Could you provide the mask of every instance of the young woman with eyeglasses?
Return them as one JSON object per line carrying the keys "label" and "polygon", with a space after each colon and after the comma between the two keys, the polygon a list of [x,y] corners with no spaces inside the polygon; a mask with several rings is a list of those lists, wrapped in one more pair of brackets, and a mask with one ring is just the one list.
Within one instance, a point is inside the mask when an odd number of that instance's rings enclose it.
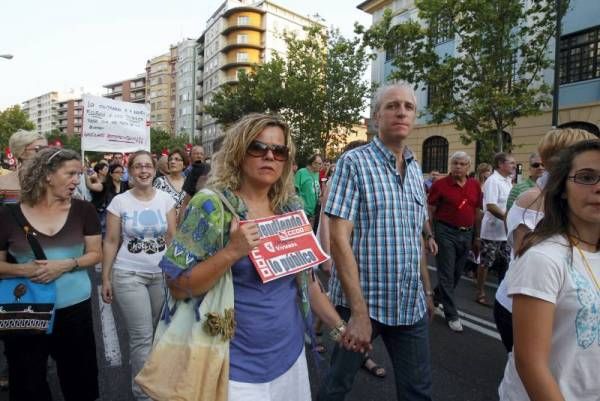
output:
{"label": "young woman with eyeglasses", "polygon": [[[543,206],[544,200],[542,191],[548,179],[548,172],[546,171],[536,181],[534,186],[518,196],[507,214],[506,221],[508,243],[511,249],[509,269],[513,264],[515,251],[520,248],[525,235],[533,230],[537,224],[544,216],[544,210]],[[579,129],[566,128],[562,129],[554,129],[545,134],[538,145],[538,150],[542,162],[550,168],[553,164],[558,153],[562,150],[578,142],[596,138],[592,133]],[[494,317],[497,328],[507,352],[511,352],[513,347],[512,302],[507,293],[507,282],[503,279],[496,292],[494,306]]]}
{"label": "young woman with eyeglasses", "polygon": [[178,213],[182,203],[185,194],[183,190],[183,186],[185,179],[183,172],[188,163],[187,155],[180,149],[175,149],[168,155],[168,175],[157,177],[154,182],[154,187],[170,195],[175,202],[176,213]]}
{"label": "young woman with eyeglasses", "polygon": [[[304,334],[310,308],[330,327],[339,327],[338,333],[343,330],[343,322],[311,274],[307,272],[291,275],[263,284],[248,255],[260,243],[258,227],[255,223],[240,224],[227,208],[222,208],[219,196],[213,192],[200,191],[191,200],[173,241],[161,263],[172,295],[178,299],[204,295],[230,268],[233,275],[235,331],[229,347],[228,384],[228,400],[307,401],[311,399],[307,365],[304,350]],[[280,119],[271,115],[251,114],[244,117],[227,131],[222,148],[215,155],[208,187],[224,196],[243,221],[257,219],[302,209],[301,200],[295,195],[292,180],[292,163],[295,151],[288,125]],[[225,220],[225,228],[218,222]],[[221,245],[222,236],[226,245]]]}
{"label": "young woman with eyeglasses", "polygon": [[158,265],[175,231],[175,203],[169,195],[162,191],[155,189],[152,184],[156,172],[155,162],[148,151],[138,151],[130,156],[128,164],[130,179],[133,183],[133,188],[114,198],[107,208],[107,226],[103,249],[102,276],[102,297],[104,302],[112,304],[113,298],[124,317],[129,339],[132,382],[132,392],[136,400],[150,400],[132,380],[143,366],[150,351],[154,332],[164,299],[164,283],[161,270]]}
{"label": "young woman with eyeglasses", "polygon": [[579,142],[562,151],[557,161],[550,169],[550,176],[544,190],[544,216],[532,232],[525,236],[521,247],[517,249],[515,263],[506,276],[509,296],[513,299],[514,350],[510,355],[499,391],[501,401],[527,400],[540,401],[597,401],[600,389],[597,371],[600,351],[600,139]]}

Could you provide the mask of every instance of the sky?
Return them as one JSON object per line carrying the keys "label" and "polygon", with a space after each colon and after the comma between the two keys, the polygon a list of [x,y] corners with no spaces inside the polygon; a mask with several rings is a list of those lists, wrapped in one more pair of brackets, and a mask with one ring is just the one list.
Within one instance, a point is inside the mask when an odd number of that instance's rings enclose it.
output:
{"label": "sky", "polygon": [[[3,1],[0,7],[0,54],[11,54],[15,57],[11,60],[0,58],[0,110],[51,91],[67,92],[73,89],[99,95],[106,92],[102,85],[133,77],[145,71],[146,60],[167,52],[170,46],[185,38],[197,38],[205,28],[207,20],[223,1],[219,0],[107,0],[100,1],[76,0],[21,0],[17,1]],[[369,25],[372,17],[356,8],[362,0],[273,0],[278,4],[303,15],[313,15],[317,13],[326,20],[327,25],[339,28],[343,36],[352,36],[354,21]]]}

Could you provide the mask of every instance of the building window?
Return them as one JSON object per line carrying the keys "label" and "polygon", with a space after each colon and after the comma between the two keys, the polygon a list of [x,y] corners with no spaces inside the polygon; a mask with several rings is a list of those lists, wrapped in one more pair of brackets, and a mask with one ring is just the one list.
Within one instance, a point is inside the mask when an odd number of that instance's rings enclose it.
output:
{"label": "building window", "polygon": [[454,39],[452,19],[448,17],[440,17],[440,18],[430,23],[431,34],[432,40],[434,45],[438,45],[449,41]]}
{"label": "building window", "polygon": [[247,16],[238,16],[237,19],[237,25],[248,25],[249,23],[249,17]]}
{"label": "building window", "polygon": [[401,52],[400,44],[395,44],[392,48],[386,49],[385,60],[385,62],[388,62],[397,57]]}
{"label": "building window", "polygon": [[240,44],[247,44],[248,42],[248,35],[246,34],[238,34],[237,37],[237,43]]}
{"label": "building window", "polygon": [[559,65],[560,79],[560,84],[582,81],[596,78],[600,78],[600,25],[585,31],[563,36],[560,42],[560,61]]}
{"label": "building window", "polygon": [[248,60],[248,53],[246,52],[238,52],[237,55],[237,62],[247,62]]}
{"label": "building window", "polygon": [[433,170],[437,170],[443,173],[447,173],[448,161],[448,141],[443,137],[437,136],[427,138],[423,144],[423,172],[429,173]]}
{"label": "building window", "polygon": [[569,121],[571,122],[564,123],[559,125],[558,128],[571,128],[582,129],[591,133],[599,137],[600,137],[600,128],[596,125],[595,124],[583,121]]}

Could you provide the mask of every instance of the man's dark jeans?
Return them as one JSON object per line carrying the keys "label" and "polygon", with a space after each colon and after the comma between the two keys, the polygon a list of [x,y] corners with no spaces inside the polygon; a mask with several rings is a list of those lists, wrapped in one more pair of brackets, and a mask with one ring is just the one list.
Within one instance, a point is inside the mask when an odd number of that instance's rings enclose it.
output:
{"label": "man's dark jeans", "polygon": [[[431,401],[431,371],[429,341],[429,327],[427,314],[420,320],[412,326],[387,326],[371,319],[372,329],[372,340],[381,335],[393,365],[395,376],[397,395],[397,400],[408,401]],[[349,351],[336,344],[332,354],[330,371],[322,384],[317,397],[317,401],[342,401],[351,389],[356,374],[365,359],[363,354]],[[350,319],[350,309],[337,305],[338,314],[345,320]]]}
{"label": "man's dark jeans", "polygon": [[436,257],[438,282],[435,292],[435,299],[443,305],[445,317],[447,321],[452,321],[459,318],[458,313],[454,299],[454,290],[459,282],[467,260],[468,253],[471,248],[473,231],[463,231],[438,222],[435,222],[435,231],[436,241],[438,245],[438,252]]}

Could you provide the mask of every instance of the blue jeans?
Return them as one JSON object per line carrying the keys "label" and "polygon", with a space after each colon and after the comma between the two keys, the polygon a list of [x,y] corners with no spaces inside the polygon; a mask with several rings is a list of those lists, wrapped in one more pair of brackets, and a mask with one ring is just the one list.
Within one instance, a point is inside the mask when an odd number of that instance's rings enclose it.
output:
{"label": "blue jeans", "polygon": [[[422,319],[413,325],[407,326],[388,326],[371,319],[372,329],[372,340],[381,335],[392,362],[396,382],[397,400],[408,401],[430,401],[432,386],[429,341],[429,327],[426,314]],[[343,401],[347,393],[351,390],[354,378],[364,361],[364,355],[360,353],[349,351],[336,344],[332,354],[330,372],[324,380],[317,396],[317,401]],[[350,316],[350,309],[337,305],[338,312],[344,320],[348,320]]]}

